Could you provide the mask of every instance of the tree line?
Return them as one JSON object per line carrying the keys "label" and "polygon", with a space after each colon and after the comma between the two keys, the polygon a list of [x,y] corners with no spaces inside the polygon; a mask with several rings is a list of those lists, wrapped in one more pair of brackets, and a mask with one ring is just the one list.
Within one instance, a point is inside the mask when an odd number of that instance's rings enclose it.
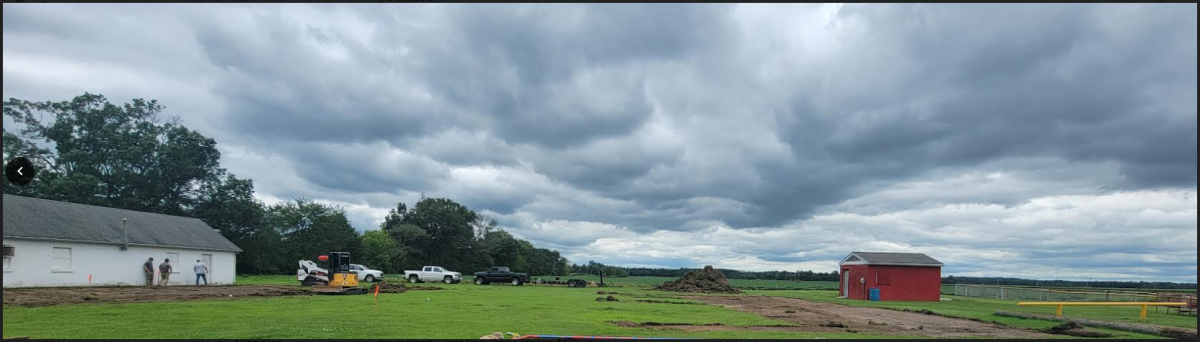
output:
{"label": "tree line", "polygon": [[1128,289],[1186,289],[1197,290],[1197,284],[1193,283],[1156,282],[1136,281],[1105,281],[1101,280],[1093,281],[1044,280],[995,277],[963,277],[947,276],[941,281],[945,285],[958,284],[981,285],[1034,286],[1045,287],[1086,287]]}
{"label": "tree line", "polygon": [[589,261],[589,263],[580,265],[572,264],[570,267],[570,273],[577,274],[602,275],[606,277],[626,277],[630,276],[629,269],[621,267],[602,264],[594,261]]}
{"label": "tree line", "polygon": [[[776,280],[811,281],[838,281],[838,271],[826,273],[800,270],[796,271],[743,271],[717,268],[716,270],[722,273],[726,278],[733,279],[753,279]],[[662,268],[628,268],[628,275],[633,276],[679,277],[685,273],[696,270],[691,268],[668,269]]]}
{"label": "tree line", "polygon": [[567,260],[556,251],[538,248],[500,229],[496,223],[449,199],[423,197],[410,209],[400,202],[377,231],[360,233],[351,226],[344,209],[307,199],[296,199],[268,206],[255,198],[253,180],[239,178],[220,167],[220,154],[215,140],[182,125],[177,118],[164,119],[161,115],[165,107],[154,100],[135,99],[122,105],[111,104],[103,95],[85,93],[65,102],[33,102],[12,98],[3,103],[3,115],[25,126],[17,133],[3,131],[3,159],[20,156],[30,159],[38,170],[38,180],[22,187],[3,182],[3,191],[7,194],[202,219],[243,250],[237,259],[237,272],[245,274],[293,274],[297,260],[310,260],[329,252],[350,252],[358,262],[392,273],[425,265],[436,265],[468,273],[498,264],[538,275],[565,275],[570,271]]}

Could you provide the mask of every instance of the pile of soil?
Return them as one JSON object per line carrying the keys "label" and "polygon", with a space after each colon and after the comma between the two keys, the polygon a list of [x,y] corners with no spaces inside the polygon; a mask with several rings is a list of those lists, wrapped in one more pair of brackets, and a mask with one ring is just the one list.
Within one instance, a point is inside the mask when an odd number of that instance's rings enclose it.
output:
{"label": "pile of soil", "polygon": [[[394,294],[395,293],[403,293],[408,291],[425,290],[440,290],[444,289],[440,287],[422,286],[408,286],[404,284],[379,283],[379,293],[383,294],[388,293]],[[371,293],[375,292],[373,286],[370,290]]]}
{"label": "pile of soil", "polygon": [[598,297],[597,296],[596,301],[607,301],[612,302],[619,301],[618,299],[610,295],[611,296],[607,296],[607,298],[603,297]]}
{"label": "pile of soil", "polygon": [[706,266],[701,270],[693,271],[685,274],[678,279],[673,281],[668,281],[654,288],[658,290],[681,292],[716,293],[741,293],[740,290],[731,286],[723,274],[716,270],[711,266]]}
{"label": "pile of soil", "polygon": [[1057,326],[1045,329],[1044,332],[1052,334],[1066,335],[1070,336],[1085,337],[1107,338],[1112,336],[1111,334],[1089,331],[1079,324],[1074,322],[1068,322]]}

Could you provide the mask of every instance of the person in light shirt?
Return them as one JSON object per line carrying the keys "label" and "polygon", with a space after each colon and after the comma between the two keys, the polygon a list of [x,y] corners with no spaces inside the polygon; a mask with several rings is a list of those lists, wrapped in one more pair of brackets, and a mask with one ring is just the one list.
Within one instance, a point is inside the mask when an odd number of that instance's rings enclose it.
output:
{"label": "person in light shirt", "polygon": [[199,260],[197,262],[194,266],[194,271],[196,275],[196,286],[200,286],[200,280],[203,279],[204,281],[204,285],[206,286],[208,285],[206,275],[208,273],[208,269],[206,265]]}

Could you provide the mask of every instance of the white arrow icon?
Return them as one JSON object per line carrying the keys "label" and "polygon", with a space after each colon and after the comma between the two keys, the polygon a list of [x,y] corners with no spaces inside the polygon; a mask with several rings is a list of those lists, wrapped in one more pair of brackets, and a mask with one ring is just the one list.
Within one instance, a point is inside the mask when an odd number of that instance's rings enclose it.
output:
{"label": "white arrow icon", "polygon": [[17,171],[18,174],[22,176],[23,176],[23,173],[20,171],[24,168],[23,167],[19,167]]}

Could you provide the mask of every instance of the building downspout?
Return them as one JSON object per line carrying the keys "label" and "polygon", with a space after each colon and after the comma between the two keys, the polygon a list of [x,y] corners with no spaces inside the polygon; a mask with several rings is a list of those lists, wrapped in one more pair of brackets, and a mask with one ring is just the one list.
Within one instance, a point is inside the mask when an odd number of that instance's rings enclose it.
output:
{"label": "building downspout", "polygon": [[123,227],[124,243],[121,249],[123,251],[128,250],[129,248],[129,241],[128,236],[127,223],[128,219],[126,218],[122,218]]}

